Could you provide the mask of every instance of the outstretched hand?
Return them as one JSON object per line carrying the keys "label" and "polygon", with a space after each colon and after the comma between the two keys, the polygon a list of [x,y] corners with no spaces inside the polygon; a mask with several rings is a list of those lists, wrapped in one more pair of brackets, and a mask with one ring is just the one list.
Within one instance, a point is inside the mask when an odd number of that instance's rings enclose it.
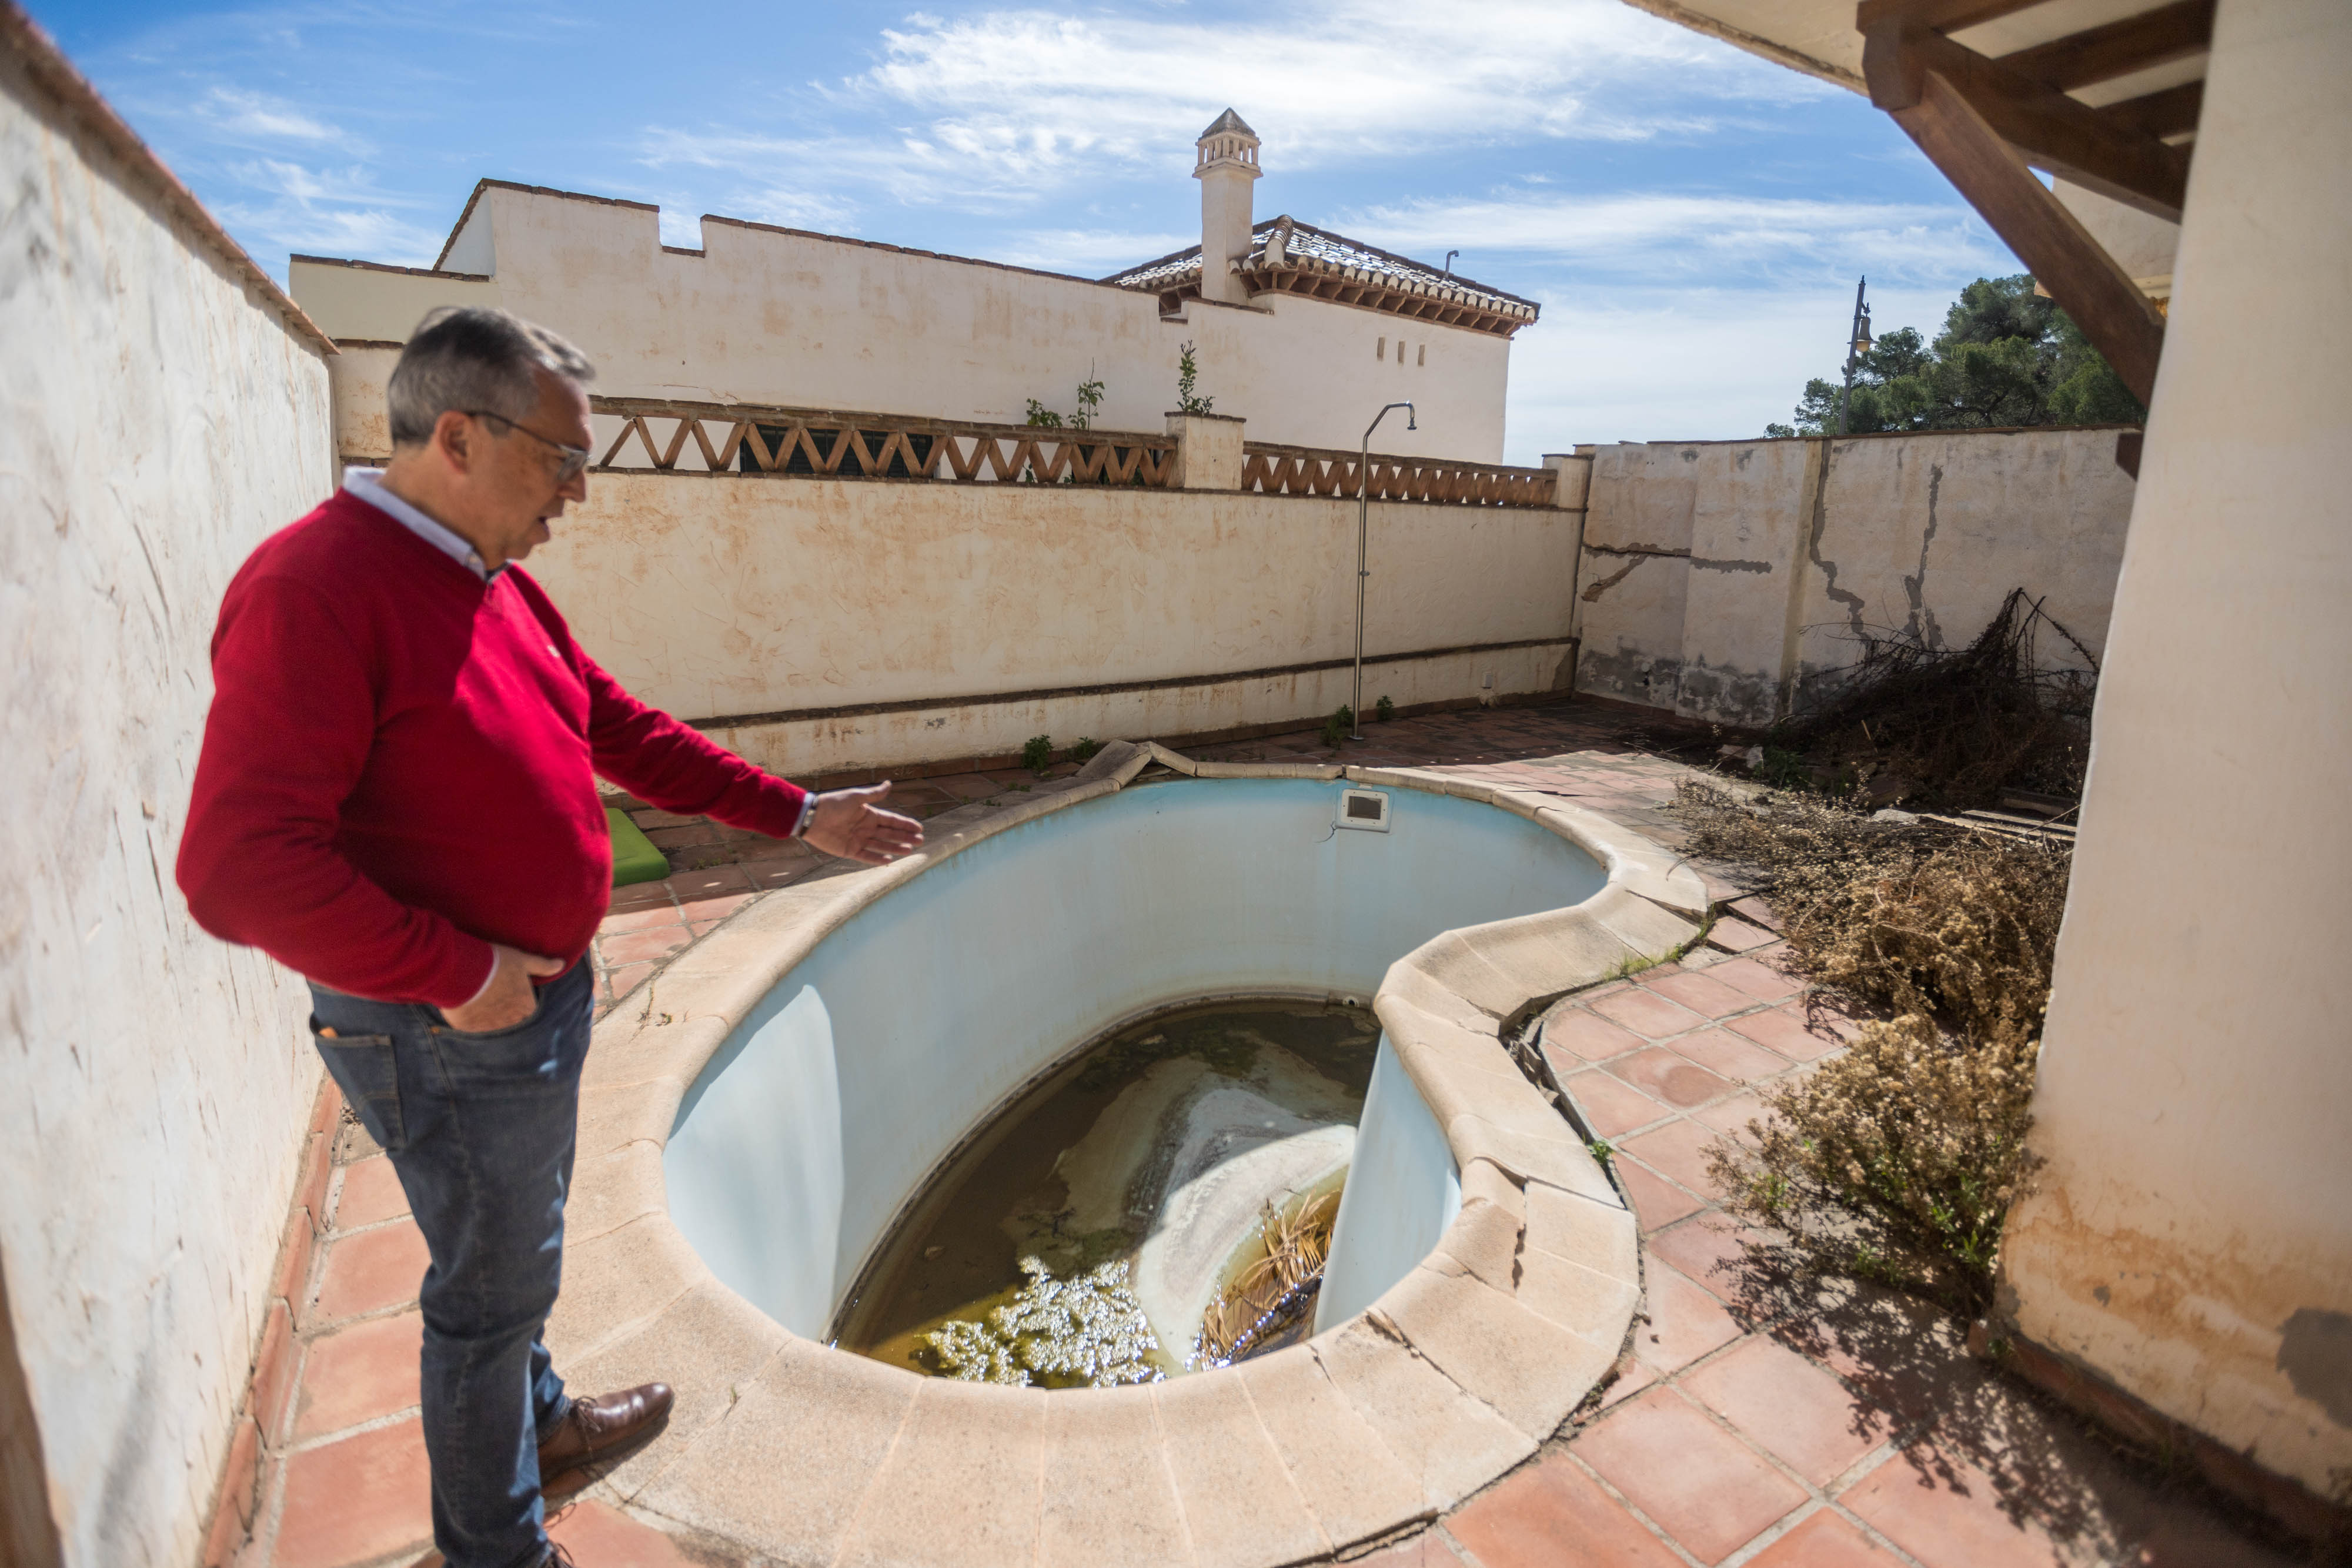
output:
{"label": "outstretched hand", "polygon": [[886,864],[920,848],[925,839],[919,821],[882,809],[879,802],[887,797],[892,785],[887,780],[875,786],[830,791],[816,796],[803,840],[823,852],[870,864]]}

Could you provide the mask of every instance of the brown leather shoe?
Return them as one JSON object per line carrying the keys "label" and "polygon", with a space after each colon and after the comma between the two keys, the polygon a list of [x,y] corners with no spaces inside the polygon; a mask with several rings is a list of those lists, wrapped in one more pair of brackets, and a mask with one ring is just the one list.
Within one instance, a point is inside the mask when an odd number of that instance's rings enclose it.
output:
{"label": "brown leather shoe", "polygon": [[596,1459],[613,1459],[653,1433],[667,1417],[674,1401],[673,1390],[666,1384],[653,1383],[623,1391],[589,1398],[576,1397],[553,1431],[541,1437],[537,1448],[541,1484]]}

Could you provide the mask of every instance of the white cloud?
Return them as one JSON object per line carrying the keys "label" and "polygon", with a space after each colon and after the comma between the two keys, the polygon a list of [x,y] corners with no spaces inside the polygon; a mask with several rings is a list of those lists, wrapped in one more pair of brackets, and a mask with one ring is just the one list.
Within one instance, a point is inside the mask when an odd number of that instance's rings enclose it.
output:
{"label": "white cloud", "polygon": [[1424,11],[1360,0],[1325,0],[1245,22],[997,10],[950,22],[919,16],[884,34],[885,60],[828,90],[844,99],[886,99],[932,115],[935,138],[954,150],[1051,168],[1084,157],[1185,159],[1198,130],[1228,104],[1239,110],[1291,169],[1376,152],[1411,152],[1442,142],[1651,134],[1657,121],[1622,117],[1609,107],[1622,88],[1667,76],[1718,98],[1789,100],[1827,90],[1610,0],[1454,5],[1437,26]]}
{"label": "white cloud", "polygon": [[2003,253],[1972,213],[1956,199],[1947,204],[1878,203],[1669,193],[1640,193],[1423,202],[1368,209],[1336,219],[1334,227],[1406,255],[1433,255],[1456,246],[1470,254],[1461,270],[1475,277],[1475,256],[1503,252],[1591,272],[1630,273],[1643,278],[1681,275],[1726,282],[1794,267],[1811,272],[1822,266],[1911,277],[1926,271],[1940,278],[1958,267],[2001,266]]}
{"label": "white cloud", "polygon": [[346,140],[343,131],[284,102],[255,92],[216,86],[193,107],[195,116],[218,131],[232,137],[337,144]]}
{"label": "white cloud", "polygon": [[[1629,141],[1699,135],[1737,105],[1808,100],[1833,90],[1610,0],[1501,1],[1453,6],[1443,27],[1418,11],[1360,0],[1321,0],[1249,22],[1000,9],[950,20],[919,14],[882,34],[883,60],[864,73],[809,88],[828,123],[821,132],[762,134],[651,126],[642,139],[646,164],[790,168],[800,182],[912,204],[987,212],[1042,204],[1081,182],[1160,177],[1188,167],[1198,131],[1224,107],[1235,107],[1265,141],[1269,163],[1286,172],[1475,146],[1550,141]],[[845,134],[838,127],[864,117],[880,121],[871,135]],[[1661,110],[1661,89],[1676,107]]]}
{"label": "white cloud", "polygon": [[1044,229],[1013,235],[989,257],[1013,265],[1097,277],[1201,243],[1198,234],[1150,233],[1101,229]]}
{"label": "white cloud", "polygon": [[411,215],[429,204],[421,198],[384,192],[367,168],[320,169],[281,160],[263,159],[229,165],[225,172],[235,181],[234,194],[218,204],[218,216],[236,232],[247,236],[263,266],[275,268],[285,253],[354,256],[402,265],[429,265],[445,237],[437,229],[416,223]]}
{"label": "white cloud", "polygon": [[215,209],[226,225],[249,238],[258,262],[276,275],[288,253],[360,258],[403,266],[429,266],[438,252],[445,236],[440,231],[420,225],[389,211],[363,208],[311,209],[296,204],[257,205],[230,200]]}

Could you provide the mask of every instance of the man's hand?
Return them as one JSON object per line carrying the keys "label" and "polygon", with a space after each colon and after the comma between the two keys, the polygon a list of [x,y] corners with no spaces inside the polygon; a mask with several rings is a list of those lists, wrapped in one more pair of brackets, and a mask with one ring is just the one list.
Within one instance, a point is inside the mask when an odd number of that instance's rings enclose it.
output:
{"label": "man's hand", "polygon": [[824,852],[873,864],[885,864],[921,848],[925,836],[919,821],[879,808],[892,787],[887,780],[875,786],[830,791],[816,796],[803,840]]}
{"label": "man's hand", "polygon": [[481,1033],[504,1029],[528,1019],[538,1006],[531,977],[554,976],[567,967],[562,959],[533,955],[502,945],[493,945],[496,962],[493,973],[480,994],[461,1008],[442,1009],[442,1016],[451,1029],[467,1033]]}

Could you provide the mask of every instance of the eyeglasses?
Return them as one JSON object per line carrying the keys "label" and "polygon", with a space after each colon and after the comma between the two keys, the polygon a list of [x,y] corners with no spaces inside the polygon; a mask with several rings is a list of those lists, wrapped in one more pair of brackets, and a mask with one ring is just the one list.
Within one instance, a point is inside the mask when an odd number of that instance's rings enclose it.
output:
{"label": "eyeglasses", "polygon": [[591,458],[590,450],[551,440],[505,416],[489,411],[459,411],[472,417],[493,421],[527,435],[559,453],[562,458],[554,476],[555,483],[562,486],[583,472]]}

